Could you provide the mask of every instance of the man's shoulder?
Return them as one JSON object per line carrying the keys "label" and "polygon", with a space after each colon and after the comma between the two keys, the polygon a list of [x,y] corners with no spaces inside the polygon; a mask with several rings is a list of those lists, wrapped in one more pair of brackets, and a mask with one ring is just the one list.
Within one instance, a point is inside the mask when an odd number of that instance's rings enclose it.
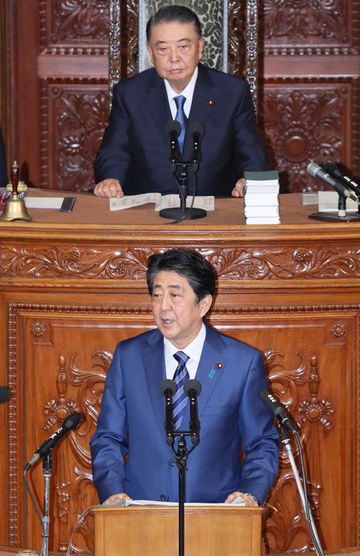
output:
{"label": "man's shoulder", "polygon": [[122,340],[117,344],[116,348],[122,350],[135,349],[139,350],[143,347],[154,344],[158,341],[163,339],[163,337],[158,329],[154,327],[154,329],[149,330],[132,337]]}
{"label": "man's shoulder", "polygon": [[131,91],[142,88],[148,84],[158,81],[160,79],[157,73],[154,68],[150,68],[118,82],[114,87],[114,93],[121,91]]}
{"label": "man's shoulder", "polygon": [[229,350],[242,351],[242,353],[247,355],[252,356],[256,354],[261,354],[260,350],[254,347],[249,345],[238,339],[227,335],[209,326],[207,328],[207,341],[211,341],[216,338],[222,343],[224,348]]}
{"label": "man's shoulder", "polygon": [[212,81],[215,86],[224,85],[232,88],[243,88],[248,86],[246,81],[240,76],[235,75],[226,73],[222,71],[200,64],[199,67],[199,76],[206,76]]}

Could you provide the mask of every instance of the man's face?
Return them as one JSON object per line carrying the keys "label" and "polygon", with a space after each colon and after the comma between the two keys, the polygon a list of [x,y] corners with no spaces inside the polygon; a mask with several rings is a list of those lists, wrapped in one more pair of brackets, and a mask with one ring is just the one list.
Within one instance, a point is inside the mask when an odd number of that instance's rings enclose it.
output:
{"label": "man's face", "polygon": [[205,296],[199,303],[192,288],[186,278],[173,271],[160,271],[155,276],[153,285],[152,300],[152,307],[155,323],[165,338],[172,342],[179,349],[183,349],[195,338],[200,330],[203,318],[206,314],[211,306],[212,298],[210,294]]}
{"label": "man's face", "polygon": [[166,22],[153,26],[148,47],[149,56],[159,76],[168,80],[172,88],[178,93],[182,92],[189,82],[202,55],[205,40],[197,35],[194,25],[190,23],[171,22],[165,23]]}

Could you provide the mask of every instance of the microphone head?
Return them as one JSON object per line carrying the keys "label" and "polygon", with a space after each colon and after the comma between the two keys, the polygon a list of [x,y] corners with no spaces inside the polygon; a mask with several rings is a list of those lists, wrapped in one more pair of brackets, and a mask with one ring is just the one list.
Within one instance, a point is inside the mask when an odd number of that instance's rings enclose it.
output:
{"label": "microphone head", "polygon": [[171,393],[171,394],[175,394],[176,390],[176,385],[175,381],[168,379],[164,379],[160,384],[160,390],[162,394],[164,394],[168,391],[172,392]]}
{"label": "microphone head", "polygon": [[78,412],[74,412],[64,419],[62,426],[65,430],[69,431],[76,427],[84,420],[84,416],[82,413]]}
{"label": "microphone head", "polygon": [[337,165],[333,163],[329,162],[321,165],[321,166],[327,173],[334,174],[334,172],[339,172]]}
{"label": "microphone head", "polygon": [[200,122],[190,122],[188,126],[189,132],[192,136],[192,134],[198,134],[202,138],[205,132],[205,130],[204,125]]}
{"label": "microphone head", "polygon": [[[344,175],[340,168],[337,164],[333,163],[329,162],[331,163],[326,163],[322,165],[322,168],[328,173],[334,177],[341,180],[344,178]],[[344,180],[346,181],[350,181],[351,183],[351,180]],[[357,185],[353,183],[352,183],[352,185]]]}
{"label": "microphone head", "polygon": [[176,120],[171,120],[167,122],[166,126],[166,130],[167,134],[174,133],[175,133],[178,138],[181,132],[181,127],[180,123]]}
{"label": "microphone head", "polygon": [[311,161],[307,167],[307,172],[314,177],[316,177],[317,173],[321,168],[319,165],[312,161],[312,163]]}
{"label": "microphone head", "polygon": [[200,382],[194,379],[191,379],[187,381],[184,386],[184,391],[188,394],[192,391],[194,391],[196,395],[199,395],[201,391],[201,386]]}

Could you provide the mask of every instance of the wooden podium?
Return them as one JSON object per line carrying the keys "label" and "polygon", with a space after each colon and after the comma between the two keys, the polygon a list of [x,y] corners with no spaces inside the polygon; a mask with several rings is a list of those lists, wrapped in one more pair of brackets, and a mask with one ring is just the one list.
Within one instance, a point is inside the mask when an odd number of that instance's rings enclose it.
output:
{"label": "wooden podium", "polygon": [[[95,556],[178,556],[179,552],[178,539],[178,506],[144,506],[116,507],[99,507],[92,509],[95,517]],[[186,505],[185,510],[185,556],[261,556],[261,536],[262,508],[220,506]]]}

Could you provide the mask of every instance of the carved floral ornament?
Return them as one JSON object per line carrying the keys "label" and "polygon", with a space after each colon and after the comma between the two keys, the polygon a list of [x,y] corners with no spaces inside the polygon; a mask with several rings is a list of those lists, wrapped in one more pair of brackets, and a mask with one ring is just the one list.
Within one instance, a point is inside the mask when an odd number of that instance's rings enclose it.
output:
{"label": "carved floral ornament", "polygon": [[30,333],[36,338],[38,338],[43,337],[46,331],[46,326],[43,322],[37,321],[31,325]]}
{"label": "carved floral ornament", "polygon": [[[214,265],[220,280],[271,280],[360,278],[360,249],[349,249],[339,246],[330,247],[317,245],[313,247],[292,247],[267,248],[249,247],[245,248],[197,249]],[[50,248],[32,248],[13,246],[0,246],[0,265],[2,278],[39,278],[82,279],[86,278],[112,280],[145,280],[147,258],[154,250],[144,248],[125,248],[121,249],[103,248],[71,247],[58,245]]]}

